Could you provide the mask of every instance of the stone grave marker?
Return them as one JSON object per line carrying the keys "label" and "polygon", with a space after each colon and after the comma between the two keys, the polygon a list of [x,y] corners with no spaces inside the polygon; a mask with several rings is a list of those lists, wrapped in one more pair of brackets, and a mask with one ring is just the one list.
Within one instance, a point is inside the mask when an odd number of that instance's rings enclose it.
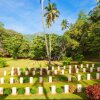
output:
{"label": "stone grave marker", "polygon": [[7,71],[4,71],[4,76],[6,76],[7,75]]}
{"label": "stone grave marker", "polygon": [[3,87],[0,87],[0,95],[3,95]]}
{"label": "stone grave marker", "polygon": [[91,76],[90,74],[87,74],[87,80],[90,80]]}
{"label": "stone grave marker", "polygon": [[26,87],[25,90],[25,95],[30,95],[30,87]]}
{"label": "stone grave marker", "polygon": [[38,90],[39,94],[43,94],[43,87],[38,87],[39,92]]}
{"label": "stone grave marker", "polygon": [[23,77],[20,77],[20,84],[23,84]]}
{"label": "stone grave marker", "polygon": [[56,86],[51,86],[51,94],[55,94],[56,92]]}
{"label": "stone grave marker", "polygon": [[64,93],[69,93],[69,85],[64,85]]}
{"label": "stone grave marker", "polygon": [[80,92],[82,92],[82,85],[81,84],[77,84],[77,90],[78,94]]}
{"label": "stone grave marker", "polygon": [[49,82],[52,83],[52,76],[49,76]]}
{"label": "stone grave marker", "polygon": [[16,87],[12,87],[12,95],[17,95],[17,91]]}
{"label": "stone grave marker", "polygon": [[13,84],[14,82],[14,78],[12,76],[10,79],[10,84]]}

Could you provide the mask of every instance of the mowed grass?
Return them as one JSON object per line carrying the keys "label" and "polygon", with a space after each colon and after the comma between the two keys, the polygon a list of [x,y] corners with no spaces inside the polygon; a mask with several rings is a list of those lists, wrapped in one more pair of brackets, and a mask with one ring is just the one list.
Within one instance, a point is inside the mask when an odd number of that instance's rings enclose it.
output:
{"label": "mowed grass", "polygon": [[[92,80],[94,79],[87,81],[89,80],[75,81],[71,82],[65,81],[64,82],[58,81],[53,81],[52,83],[48,83],[47,80],[42,84],[39,83],[38,77],[35,77],[34,79],[34,83],[32,84],[26,83],[22,84],[16,83],[12,84],[8,84],[10,83],[8,82],[4,84],[0,84],[0,87],[9,88],[15,87],[19,88],[23,87],[23,88],[27,87],[34,88],[36,89],[37,93],[32,95],[31,93],[29,96],[24,95],[20,95],[12,96],[14,95],[4,96],[0,96],[0,100],[7,99],[25,99],[23,100],[28,99],[73,99],[71,100],[76,99],[87,99],[87,96],[84,90],[82,93],[77,93],[75,92],[77,84],[82,84],[83,88],[89,86],[87,85],[100,84],[100,80]],[[31,67],[31,68],[38,67],[46,67],[48,62],[44,60],[40,61],[26,59],[22,59],[14,60],[11,58],[4,58],[7,62],[7,64],[8,66],[4,68],[0,68],[0,77],[3,77],[3,73],[5,69],[9,74],[8,73],[6,77],[5,75],[5,79],[8,81],[11,76],[10,75],[11,67],[17,68],[16,67],[24,68]],[[70,93],[66,94],[63,93],[59,94],[57,93],[53,95],[51,95],[50,87],[53,85],[55,85],[57,87],[62,87],[67,84],[70,86]],[[38,86],[43,86],[44,90],[46,90],[46,93],[42,94],[44,95],[39,95],[38,92]],[[95,63],[97,67],[98,66],[100,65],[100,62],[84,61],[84,65],[86,63]],[[62,62],[60,61],[52,61],[52,64],[55,65],[62,65]],[[66,71],[64,76],[66,77],[68,74]],[[73,62],[70,64],[75,64],[78,62]],[[80,74],[84,74],[82,73],[80,72]],[[19,78],[17,77],[15,76],[15,78]],[[95,72],[91,73],[94,74],[94,73]],[[74,75],[73,73],[72,75]],[[58,75],[57,77],[59,77]]]}

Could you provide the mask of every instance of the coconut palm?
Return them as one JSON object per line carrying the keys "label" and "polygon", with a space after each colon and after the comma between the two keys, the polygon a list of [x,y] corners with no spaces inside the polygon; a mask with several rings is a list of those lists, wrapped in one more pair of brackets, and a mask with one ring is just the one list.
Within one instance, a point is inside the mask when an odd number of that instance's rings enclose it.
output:
{"label": "coconut palm", "polygon": [[64,21],[63,19],[61,24],[62,30],[65,30],[68,26],[68,22],[65,18]]}
{"label": "coconut palm", "polygon": [[[49,29],[51,27],[53,22],[55,21],[57,17],[59,17],[60,12],[58,10],[55,3],[48,2],[50,3],[47,4],[49,5],[45,7],[46,13],[44,15],[46,18],[46,23]],[[49,56],[50,62],[49,62],[51,65],[51,36],[49,34]]]}
{"label": "coconut palm", "polygon": [[[49,54],[48,43],[45,30],[44,17],[44,0],[40,0],[40,2],[42,6],[42,21],[43,31],[45,38],[46,49],[47,55],[49,61],[50,63]],[[49,0],[48,0],[49,2],[51,1]]]}

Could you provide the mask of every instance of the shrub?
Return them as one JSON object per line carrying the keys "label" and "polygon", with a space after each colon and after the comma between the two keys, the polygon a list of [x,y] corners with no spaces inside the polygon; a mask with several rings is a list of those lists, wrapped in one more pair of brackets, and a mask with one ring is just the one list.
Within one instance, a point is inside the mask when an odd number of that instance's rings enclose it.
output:
{"label": "shrub", "polygon": [[3,92],[5,96],[6,95],[10,95],[12,91],[10,88],[5,88]]}
{"label": "shrub", "polygon": [[63,93],[63,89],[61,88],[56,88],[56,92],[60,94]]}
{"label": "shrub", "polygon": [[83,74],[82,76],[82,80],[86,80],[87,78],[86,74]]}
{"label": "shrub", "polygon": [[100,100],[100,84],[96,84],[92,86],[91,85],[86,88],[86,92],[90,99],[95,100]]}
{"label": "shrub", "polygon": [[34,88],[30,88],[32,89],[30,90],[31,94],[36,94],[36,90]]}
{"label": "shrub", "polygon": [[81,64],[84,58],[84,56],[80,54],[78,54],[75,56],[75,60],[78,61],[79,64]]}
{"label": "shrub", "polygon": [[69,65],[71,63],[72,59],[71,57],[64,57],[62,58],[63,62],[63,67],[65,65]]}
{"label": "shrub", "polygon": [[57,76],[59,77],[59,81],[66,81],[67,79],[67,77],[65,76]]}
{"label": "shrub", "polygon": [[77,80],[76,76],[72,76],[72,81],[77,81]]}
{"label": "shrub", "polygon": [[24,84],[25,83],[28,83],[29,81],[29,77],[25,76],[23,79]]}
{"label": "shrub", "polygon": [[19,88],[18,90],[18,94],[24,94],[25,93],[25,89],[23,88]]}
{"label": "shrub", "polygon": [[0,67],[6,67],[7,66],[6,61],[1,58],[0,59]]}

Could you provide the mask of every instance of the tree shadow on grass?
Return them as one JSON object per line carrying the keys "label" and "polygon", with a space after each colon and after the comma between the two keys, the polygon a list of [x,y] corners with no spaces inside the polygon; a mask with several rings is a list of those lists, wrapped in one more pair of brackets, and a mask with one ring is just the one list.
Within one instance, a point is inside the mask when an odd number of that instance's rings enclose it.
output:
{"label": "tree shadow on grass", "polygon": [[0,100],[6,100],[4,99],[8,96],[6,95],[0,95]]}

